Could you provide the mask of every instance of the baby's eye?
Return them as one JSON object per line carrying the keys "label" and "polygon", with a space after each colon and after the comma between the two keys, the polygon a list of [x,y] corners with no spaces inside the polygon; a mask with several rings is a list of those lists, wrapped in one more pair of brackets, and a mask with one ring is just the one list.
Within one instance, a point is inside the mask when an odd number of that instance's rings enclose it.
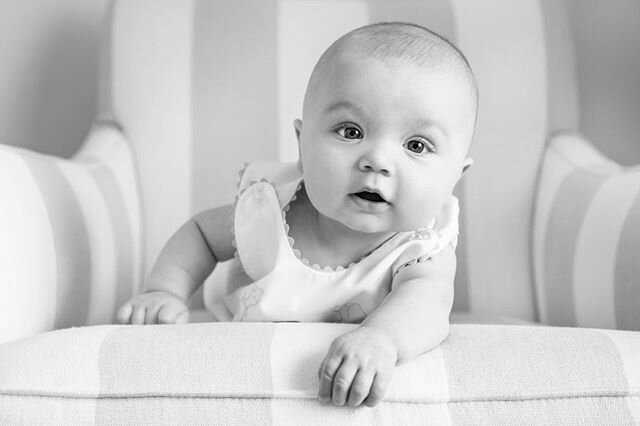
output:
{"label": "baby's eye", "polygon": [[433,148],[423,141],[414,139],[409,141],[404,144],[405,148],[414,153],[419,154],[423,154],[427,152],[433,152]]}
{"label": "baby's eye", "polygon": [[363,135],[359,128],[352,125],[347,124],[340,127],[335,131],[341,136],[346,139],[362,139]]}

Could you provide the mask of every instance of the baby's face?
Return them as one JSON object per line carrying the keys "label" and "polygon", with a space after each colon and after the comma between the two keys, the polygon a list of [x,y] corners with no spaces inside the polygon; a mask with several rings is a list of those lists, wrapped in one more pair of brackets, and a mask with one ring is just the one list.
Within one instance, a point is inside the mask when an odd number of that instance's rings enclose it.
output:
{"label": "baby's face", "polygon": [[319,213],[354,230],[367,233],[409,231],[429,224],[450,196],[466,165],[471,164],[466,153],[473,133],[475,105],[467,85],[444,71],[426,70],[403,60],[382,60],[342,54],[327,64],[305,105],[303,121],[296,121],[305,186],[309,199]]}

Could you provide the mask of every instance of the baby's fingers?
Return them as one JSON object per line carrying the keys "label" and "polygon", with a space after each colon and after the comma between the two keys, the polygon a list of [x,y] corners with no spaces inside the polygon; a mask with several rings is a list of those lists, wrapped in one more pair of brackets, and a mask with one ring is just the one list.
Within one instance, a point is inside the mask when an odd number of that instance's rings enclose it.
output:
{"label": "baby's fingers", "polygon": [[174,303],[165,303],[160,309],[157,315],[158,323],[161,324],[175,324],[184,323],[188,322],[188,311],[186,306],[180,304]]}
{"label": "baby's fingers", "polygon": [[323,362],[319,372],[320,383],[318,396],[322,404],[323,403],[329,403],[332,398],[332,393],[334,377],[342,362],[342,358],[330,354]]}
{"label": "baby's fingers", "polygon": [[354,407],[360,406],[369,394],[374,380],[374,374],[368,370],[360,369],[353,380],[348,396],[347,402],[349,406]]}
{"label": "baby's fingers", "polygon": [[332,400],[335,405],[342,406],[347,402],[347,398],[358,369],[357,363],[349,362],[343,362],[334,377],[332,392]]}
{"label": "baby's fingers", "polygon": [[145,317],[144,324],[158,324],[158,313],[163,305],[157,302],[155,303],[147,303],[146,306]]}
{"label": "baby's fingers", "polygon": [[382,372],[378,372],[373,380],[370,391],[368,397],[364,400],[364,404],[369,407],[373,407],[379,403],[383,398],[387,387],[390,381],[392,374]]}
{"label": "baby's fingers", "polygon": [[132,316],[131,314],[131,319],[130,323],[134,325],[142,325],[145,323],[146,311],[146,306],[143,304],[139,304],[135,306],[134,305]]}
{"label": "baby's fingers", "polygon": [[117,314],[117,320],[122,324],[128,324],[130,320],[133,310],[133,305],[129,303],[124,304],[119,310]]}

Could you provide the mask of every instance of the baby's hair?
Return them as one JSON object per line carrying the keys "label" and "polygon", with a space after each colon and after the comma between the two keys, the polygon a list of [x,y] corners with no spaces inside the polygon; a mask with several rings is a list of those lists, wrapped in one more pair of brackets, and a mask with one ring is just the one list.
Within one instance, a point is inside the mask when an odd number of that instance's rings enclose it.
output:
{"label": "baby's hair", "polygon": [[458,75],[468,84],[477,115],[478,91],[475,76],[467,59],[459,49],[444,37],[422,26],[413,23],[395,22],[381,22],[367,25],[348,32],[333,43],[322,55],[315,66],[310,78],[305,99],[305,104],[309,95],[313,90],[319,78],[320,70],[339,52],[346,50],[382,60],[395,59],[400,59],[408,61],[422,67],[444,70]]}

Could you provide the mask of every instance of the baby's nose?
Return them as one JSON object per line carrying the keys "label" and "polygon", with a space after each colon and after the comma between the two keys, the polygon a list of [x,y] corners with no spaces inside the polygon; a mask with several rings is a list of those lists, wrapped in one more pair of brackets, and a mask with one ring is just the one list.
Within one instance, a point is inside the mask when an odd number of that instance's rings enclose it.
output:
{"label": "baby's nose", "polygon": [[369,172],[380,173],[386,176],[390,176],[395,172],[395,168],[391,156],[382,149],[371,149],[360,158],[358,165],[360,170],[364,172]]}

